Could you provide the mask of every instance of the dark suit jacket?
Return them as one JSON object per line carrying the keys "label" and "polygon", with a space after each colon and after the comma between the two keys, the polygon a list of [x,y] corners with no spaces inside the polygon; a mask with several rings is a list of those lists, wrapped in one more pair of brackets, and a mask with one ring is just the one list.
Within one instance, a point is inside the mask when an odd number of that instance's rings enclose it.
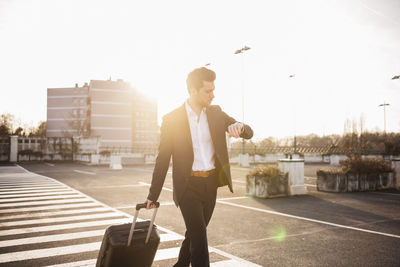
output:
{"label": "dark suit jacket", "polygon": [[[164,116],[161,128],[159,151],[153,173],[152,181],[148,197],[148,200],[157,201],[163,186],[169,166],[171,155],[173,160],[173,200],[178,207],[180,199],[186,188],[188,179],[190,178],[194,158],[191,134],[185,105],[183,105]],[[215,153],[215,164],[218,175],[218,186],[223,186],[228,185],[231,192],[233,192],[229,161],[225,134],[228,129],[228,126],[236,122],[236,120],[224,113],[219,106],[214,105],[207,108],[206,111],[211,137],[214,145]],[[253,131],[249,126],[245,125],[241,137],[249,140],[253,135]]]}

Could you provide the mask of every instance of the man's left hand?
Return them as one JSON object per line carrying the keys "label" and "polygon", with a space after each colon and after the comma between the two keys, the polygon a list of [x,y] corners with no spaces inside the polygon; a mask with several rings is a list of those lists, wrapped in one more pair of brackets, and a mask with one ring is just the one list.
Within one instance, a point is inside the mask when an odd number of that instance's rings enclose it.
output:
{"label": "man's left hand", "polygon": [[230,125],[228,128],[229,137],[232,137],[239,138],[241,134],[243,131],[243,123],[237,122],[235,123]]}

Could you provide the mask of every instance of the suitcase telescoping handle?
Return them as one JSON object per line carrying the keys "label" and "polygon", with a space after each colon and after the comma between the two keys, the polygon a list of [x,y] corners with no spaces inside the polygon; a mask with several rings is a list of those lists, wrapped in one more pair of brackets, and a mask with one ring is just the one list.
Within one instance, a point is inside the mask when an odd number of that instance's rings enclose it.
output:
{"label": "suitcase telescoping handle", "polygon": [[[129,247],[132,241],[132,237],[134,232],[135,226],[139,212],[140,209],[145,208],[146,208],[147,204],[147,203],[136,204],[136,209],[133,220],[129,235],[128,240],[128,244],[127,244]],[[145,242],[146,245],[148,241],[149,240],[152,228],[154,224],[154,223],[158,208],[159,208],[160,204],[159,202],[154,202],[154,203],[156,207],[154,210],[153,215],[151,220]]]}

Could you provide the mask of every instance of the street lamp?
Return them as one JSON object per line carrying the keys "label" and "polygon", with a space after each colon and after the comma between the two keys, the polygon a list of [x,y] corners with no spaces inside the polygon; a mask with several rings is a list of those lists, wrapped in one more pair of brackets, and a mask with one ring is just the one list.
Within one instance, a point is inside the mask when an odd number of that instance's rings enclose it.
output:
{"label": "street lamp", "polygon": [[[242,48],[235,51],[234,54],[242,54],[242,123],[244,123],[244,73],[245,75],[244,68],[244,52],[251,49],[247,46],[242,47]],[[245,141],[243,137],[242,139],[242,154],[246,153],[245,152]]]}
{"label": "street lamp", "polygon": [[389,106],[390,104],[383,102],[385,103],[378,105],[381,107],[383,107],[384,113],[384,133],[386,133],[386,106]]}
{"label": "street lamp", "polygon": [[[294,121],[295,125],[294,137],[293,150],[294,151],[293,154],[296,154],[297,153],[296,142],[296,110],[294,110],[295,122]],[[295,74],[290,74],[288,78],[294,78],[295,76]]]}

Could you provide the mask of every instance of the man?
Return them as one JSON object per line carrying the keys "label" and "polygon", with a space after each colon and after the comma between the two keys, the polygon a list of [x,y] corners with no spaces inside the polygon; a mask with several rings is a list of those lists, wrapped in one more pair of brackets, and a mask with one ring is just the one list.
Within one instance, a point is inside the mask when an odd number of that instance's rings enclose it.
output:
{"label": "man", "polygon": [[237,121],[223,112],[219,106],[211,105],[214,95],[216,73],[204,67],[193,70],[187,77],[187,87],[190,97],[183,105],[163,117],[160,140],[159,151],[153,173],[152,181],[147,200],[147,209],[155,208],[153,203],[158,199],[168,170],[171,156],[173,160],[173,198],[175,203],[181,210],[187,230],[180,251],[178,261],[174,266],[187,266],[191,263],[193,267],[200,267],[209,266],[209,257],[206,230],[215,206],[218,187],[228,185],[229,189],[233,192],[226,141],[226,131],[230,137],[250,139],[253,135],[252,129],[248,126]]}

